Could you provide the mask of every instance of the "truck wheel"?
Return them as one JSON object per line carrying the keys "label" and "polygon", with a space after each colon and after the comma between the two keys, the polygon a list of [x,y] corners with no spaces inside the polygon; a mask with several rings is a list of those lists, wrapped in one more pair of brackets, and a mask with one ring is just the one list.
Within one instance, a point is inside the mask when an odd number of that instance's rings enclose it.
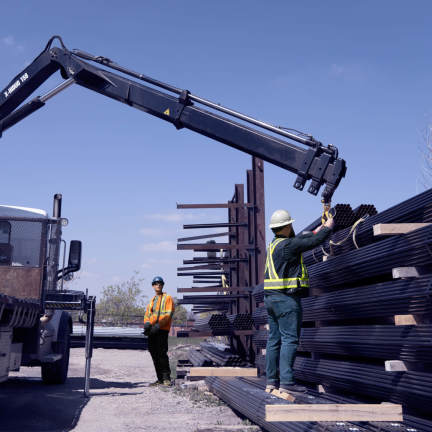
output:
{"label": "truck wheel", "polygon": [[67,313],[63,313],[60,320],[57,342],[54,344],[53,349],[54,353],[62,355],[62,358],[54,362],[41,364],[42,379],[45,384],[63,384],[66,380],[68,371],[70,350],[70,333],[71,331],[69,323],[69,316]]}

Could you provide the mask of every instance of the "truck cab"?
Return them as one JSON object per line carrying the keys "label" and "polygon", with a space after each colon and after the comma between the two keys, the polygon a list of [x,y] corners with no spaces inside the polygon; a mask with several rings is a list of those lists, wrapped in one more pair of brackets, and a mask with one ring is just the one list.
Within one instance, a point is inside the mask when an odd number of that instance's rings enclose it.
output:
{"label": "truck cab", "polygon": [[67,220],[60,217],[61,209],[61,194],[54,197],[54,207],[53,218],[44,210],[23,207],[0,205],[0,382],[6,380],[10,371],[19,370],[20,366],[40,366],[44,383],[62,383],[66,380],[69,361],[70,337],[72,330],[72,320],[70,314],[63,309],[78,309],[82,307],[84,293],[64,290],[62,280],[67,274],[79,270],[81,257],[81,241],[71,241],[68,266],[59,267],[62,227],[67,224]]}

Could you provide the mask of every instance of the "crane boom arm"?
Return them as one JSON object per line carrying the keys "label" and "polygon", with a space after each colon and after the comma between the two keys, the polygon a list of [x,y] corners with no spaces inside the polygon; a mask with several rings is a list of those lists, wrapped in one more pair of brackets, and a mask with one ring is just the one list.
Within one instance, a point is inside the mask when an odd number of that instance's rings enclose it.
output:
{"label": "crane boom arm", "polygon": [[[69,85],[74,83],[153,115],[172,124],[177,128],[186,128],[262,159],[298,175],[293,187],[302,190],[307,180],[312,180],[307,191],[316,195],[323,184],[327,185],[322,195],[324,202],[329,202],[341,179],[345,176],[346,168],[345,160],[339,158],[337,149],[332,146],[326,147],[309,135],[292,133],[243,115],[193,95],[189,91],[179,89],[122,67],[104,57],[97,57],[79,50],[69,51],[60,39],[62,47],[51,47],[53,37],[39,56],[7,85],[0,93],[0,134],[33,112],[44,106],[47,100]],[[39,96],[27,103],[23,103],[32,93],[56,71],[60,71],[65,82],[44,96]],[[87,61],[95,62],[145,82],[145,84],[91,64]],[[309,147],[304,149],[290,141],[296,141]],[[269,134],[266,129],[274,134]]]}

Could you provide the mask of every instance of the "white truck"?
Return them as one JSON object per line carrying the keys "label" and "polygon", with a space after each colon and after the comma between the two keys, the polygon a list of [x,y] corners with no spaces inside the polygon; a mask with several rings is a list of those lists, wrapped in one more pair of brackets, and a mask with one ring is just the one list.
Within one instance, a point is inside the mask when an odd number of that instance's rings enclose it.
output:
{"label": "white truck", "polygon": [[7,379],[10,371],[17,371],[22,366],[40,366],[43,381],[48,384],[60,384],[66,380],[68,371],[72,320],[70,315],[66,310],[85,310],[88,305],[88,298],[83,292],[77,291],[63,290],[63,279],[69,274],[79,270],[81,263],[81,241],[70,241],[68,265],[65,267],[65,246],[63,252],[63,265],[59,269],[59,260],[62,244],[66,244],[61,238],[63,226],[67,225],[67,220],[61,217],[61,194],[55,194],[53,216],[49,217],[46,211],[30,208],[0,205],[0,382]]}

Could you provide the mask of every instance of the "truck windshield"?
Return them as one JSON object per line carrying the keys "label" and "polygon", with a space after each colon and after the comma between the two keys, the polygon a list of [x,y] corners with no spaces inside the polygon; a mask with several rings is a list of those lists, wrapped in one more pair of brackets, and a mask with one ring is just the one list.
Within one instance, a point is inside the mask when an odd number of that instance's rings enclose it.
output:
{"label": "truck windshield", "polygon": [[4,266],[25,267],[40,267],[41,240],[42,236],[42,223],[38,222],[18,220],[7,220],[9,221],[0,220],[0,265]]}

